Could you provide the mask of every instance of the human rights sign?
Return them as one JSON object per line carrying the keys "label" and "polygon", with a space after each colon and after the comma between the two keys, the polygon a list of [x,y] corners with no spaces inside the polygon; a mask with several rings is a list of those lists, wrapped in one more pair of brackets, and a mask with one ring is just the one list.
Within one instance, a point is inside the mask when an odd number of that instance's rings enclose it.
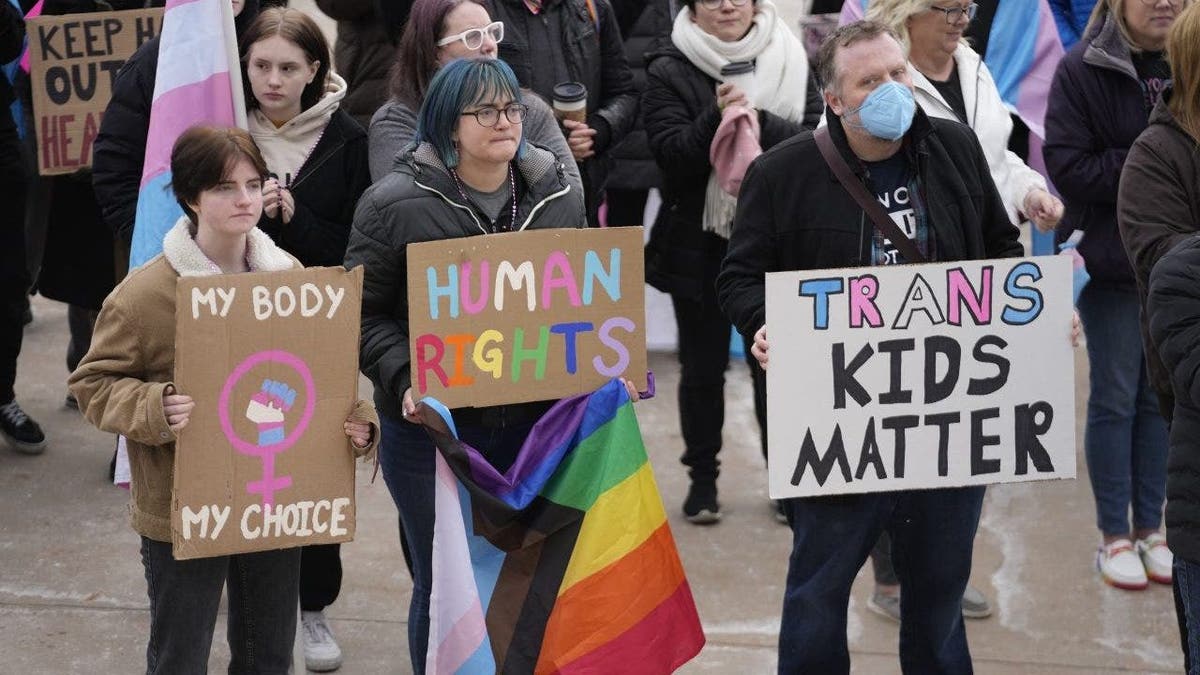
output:
{"label": "human rights sign", "polygon": [[647,388],[643,232],[640,227],[588,229],[548,229],[433,241],[407,246],[411,377],[414,399],[432,396],[449,407],[482,406],[552,399],[593,391],[614,377],[626,377],[642,390]]}
{"label": "human rights sign", "polygon": [[767,331],[769,344],[768,393],[769,492],[772,499],[1069,478],[1075,477],[1075,399],[1074,360],[1070,338],[1073,312],[1071,262],[1061,255],[1031,258],[774,273],[766,278]]}
{"label": "human rights sign", "polygon": [[172,507],[173,552],[177,560],[352,540],[355,529],[354,454],[342,425],[358,399],[358,354],[362,280],[362,267],[348,272],[341,268],[313,268],[282,272],[180,278],[177,288],[175,383],[179,392],[193,397],[196,405],[177,442]]}

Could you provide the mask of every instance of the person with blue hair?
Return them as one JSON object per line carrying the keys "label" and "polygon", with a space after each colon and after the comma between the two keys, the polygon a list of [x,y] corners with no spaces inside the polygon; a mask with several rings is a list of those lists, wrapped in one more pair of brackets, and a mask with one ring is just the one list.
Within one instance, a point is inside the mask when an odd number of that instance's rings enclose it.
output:
{"label": "person with blue hair", "polygon": [[[363,372],[372,380],[382,420],[383,435],[379,463],[398,510],[413,561],[413,586],[408,625],[408,642],[414,673],[424,672],[429,623],[434,519],[435,447],[413,415],[416,411],[411,388],[406,247],[411,243],[546,228],[582,228],[586,223],[582,191],[569,185],[564,166],[550,151],[526,142],[523,125],[528,110],[513,71],[501,60],[485,58],[454,60],[439,69],[430,83],[419,112],[415,139],[389,172],[363,194],[354,217],[345,263],[348,268],[364,265],[360,362]],[[535,423],[556,401],[548,400],[509,405],[452,410],[460,439],[478,450],[501,473],[507,471]]]}

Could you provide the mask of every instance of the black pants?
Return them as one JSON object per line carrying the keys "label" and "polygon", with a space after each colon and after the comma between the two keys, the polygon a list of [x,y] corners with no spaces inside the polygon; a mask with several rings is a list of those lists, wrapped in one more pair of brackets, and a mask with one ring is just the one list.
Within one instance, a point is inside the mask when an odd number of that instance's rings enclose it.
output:
{"label": "black pants", "polygon": [[[0,406],[13,401],[17,361],[20,353],[24,327],[23,318],[31,282],[27,268],[24,213],[26,190],[25,173],[19,141],[11,121],[4,119],[0,124],[0,202],[3,206],[3,214],[0,218]],[[5,113],[0,118],[9,118]]]}
{"label": "black pants", "polygon": [[170,543],[156,541],[143,537],[141,551],[150,602],[150,634],[147,646],[147,675],[202,675],[208,672],[208,658],[223,587],[228,587],[228,612],[227,633],[231,656],[229,674],[282,675],[290,673],[296,625],[296,594],[299,554],[296,548],[178,561],[173,558]]}
{"label": "black pants", "polygon": [[68,305],[67,317],[70,335],[66,357],[66,361],[68,372],[74,372],[90,348],[92,336],[98,312],[76,305]]}
{"label": "black pants", "polygon": [[[672,296],[678,332],[681,373],[678,394],[681,427],[685,448],[681,461],[688,469],[693,482],[715,481],[719,473],[719,461],[717,457],[722,445],[722,431],[725,408],[724,388],[725,374],[729,364],[731,325],[718,308],[714,291],[709,291],[696,300],[677,295]],[[755,414],[761,431],[760,442],[764,459],[767,451],[766,388],[766,375],[750,352],[751,339],[743,338],[747,360],[752,378]]]}
{"label": "black pants", "polygon": [[301,550],[299,589],[300,603],[302,611],[321,611],[335,602],[340,592],[342,577],[342,567],[340,557],[340,544],[305,545]]}

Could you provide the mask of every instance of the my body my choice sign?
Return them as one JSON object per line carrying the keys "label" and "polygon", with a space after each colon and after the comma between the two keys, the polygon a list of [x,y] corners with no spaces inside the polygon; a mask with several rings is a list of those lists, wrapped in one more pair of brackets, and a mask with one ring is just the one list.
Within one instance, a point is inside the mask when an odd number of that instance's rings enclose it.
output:
{"label": "my body my choice sign", "polygon": [[358,356],[363,268],[347,271],[338,267],[180,278],[177,283],[175,384],[197,404],[176,445],[171,519],[174,558],[187,559],[349,541],[355,533],[354,455],[342,425],[358,399]]}
{"label": "my body my choice sign", "polygon": [[771,498],[783,498],[986,484],[1075,477],[1074,360],[1069,338],[1073,314],[1071,263],[1063,255],[1028,258],[834,270],[770,273],[766,280],[767,331],[771,350],[768,372],[769,490]]}

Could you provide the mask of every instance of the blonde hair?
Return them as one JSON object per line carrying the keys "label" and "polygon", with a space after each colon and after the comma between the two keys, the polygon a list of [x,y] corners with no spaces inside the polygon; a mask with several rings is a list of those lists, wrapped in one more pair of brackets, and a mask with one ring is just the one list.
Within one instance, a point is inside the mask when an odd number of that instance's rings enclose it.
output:
{"label": "blonde hair", "polygon": [[864,18],[882,24],[891,30],[900,42],[906,53],[911,49],[910,41],[907,28],[907,20],[911,17],[922,12],[928,11],[934,4],[933,0],[872,0]]}
{"label": "blonde hair", "polygon": [[1168,61],[1171,67],[1173,92],[1167,106],[1178,125],[1184,129],[1196,143],[1200,144],[1200,5],[1193,5],[1185,8],[1173,23],[1168,34],[1166,48]]}
{"label": "blonde hair", "polygon": [[[1123,3],[1130,0],[1097,0],[1084,31],[1084,35],[1092,35],[1094,31],[1099,31],[1107,17],[1111,15],[1116,21],[1117,27],[1123,40],[1128,47],[1131,53],[1139,53],[1144,51],[1133,39],[1123,12]],[[1182,0],[1185,9],[1192,4],[1189,0]]]}

